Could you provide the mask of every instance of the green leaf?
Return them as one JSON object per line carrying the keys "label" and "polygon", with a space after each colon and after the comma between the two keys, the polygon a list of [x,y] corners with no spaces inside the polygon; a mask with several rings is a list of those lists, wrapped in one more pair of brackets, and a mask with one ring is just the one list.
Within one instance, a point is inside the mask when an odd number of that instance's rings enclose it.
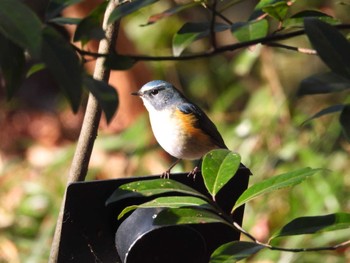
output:
{"label": "green leaf", "polygon": [[273,7],[276,3],[277,5],[279,4],[284,5],[286,2],[286,0],[260,0],[256,6],[255,5],[254,11],[251,15],[249,19],[249,20],[253,20],[257,19],[266,13],[266,11],[264,11],[264,9]]}
{"label": "green leaf", "polygon": [[117,109],[119,102],[118,97],[117,90],[107,83],[103,81],[96,80],[89,76],[85,76],[83,80],[85,86],[97,99],[106,117],[107,123],[109,123],[114,115]]}
{"label": "green leaf", "polygon": [[43,63],[37,63],[33,64],[27,72],[26,77],[28,78],[34,74],[44,69],[45,68],[45,64]]}
{"label": "green leaf", "polygon": [[41,31],[42,25],[40,20],[36,15],[29,7],[18,0],[0,0],[0,32],[6,37],[22,48],[29,51],[30,54],[35,58],[39,58],[41,47],[41,40],[42,42]]}
{"label": "green leaf", "polygon": [[262,10],[270,16],[274,18],[279,21],[283,21],[287,14],[289,9],[289,5],[288,5],[287,1],[282,1],[263,7]]}
{"label": "green leaf", "polygon": [[46,11],[46,19],[49,20],[57,16],[61,13],[62,10],[71,5],[76,4],[82,1],[83,0],[50,0]]}
{"label": "green leaf", "polygon": [[338,230],[348,228],[350,227],[350,213],[336,213],[332,214],[320,216],[312,216],[296,218],[284,226],[284,227],[270,238],[273,239],[278,237],[287,236],[307,234],[312,234],[321,232]]}
{"label": "green leaf", "polygon": [[0,33],[0,71],[5,83],[7,99],[11,99],[15,93],[20,87],[24,78],[25,64],[25,59],[24,50],[5,37]]}
{"label": "green leaf", "polygon": [[73,40],[74,42],[78,41],[82,41],[85,45],[89,40],[93,39],[100,40],[104,38],[105,37],[105,33],[101,26],[104,13],[108,3],[107,1],[106,1],[96,7],[89,15],[82,19],[80,23],[79,23],[75,32]]}
{"label": "green leaf", "polygon": [[204,209],[192,208],[167,208],[160,212],[157,216],[154,221],[154,225],[164,226],[165,225],[171,225],[178,224],[176,225],[187,224],[199,224],[218,223],[222,223],[231,227],[233,226],[218,215],[214,213]]}
{"label": "green leaf", "polygon": [[234,36],[241,42],[248,41],[256,39],[265,37],[267,35],[268,31],[268,24],[267,20],[263,19],[262,20],[243,22],[245,23],[234,23],[231,28],[231,30]]}
{"label": "green leaf", "polygon": [[117,202],[124,199],[131,198],[149,197],[156,196],[162,194],[167,194],[176,193],[194,196],[207,200],[207,197],[195,190],[188,186],[173,180],[159,179],[154,179],[152,180],[142,180],[129,183],[122,185],[112,193],[112,195],[106,200],[106,205]]}
{"label": "green leaf", "polygon": [[328,65],[331,70],[340,75],[350,80],[350,45],[345,37],[336,29],[330,25],[317,19],[311,18],[306,18],[304,21],[305,31],[310,41],[322,60]]}
{"label": "green leaf", "polygon": [[108,19],[108,24],[114,23],[116,21],[144,7],[154,3],[158,1],[159,0],[135,0],[133,1],[128,1],[123,3],[114,9],[110,15]]}
{"label": "green leaf", "polygon": [[82,91],[82,75],[83,71],[77,55],[67,40],[64,39],[60,34],[50,27],[45,27],[43,30],[43,43],[42,56],[43,60],[53,77],[55,81],[59,86],[69,101],[74,112],[77,111],[80,103]]}
{"label": "green leaf", "polygon": [[283,29],[284,28],[299,27],[303,27],[304,23],[304,19],[307,17],[312,18],[316,18],[330,24],[337,24],[341,22],[337,19],[332,17],[327,14],[314,10],[305,10],[295,14],[289,18],[285,19],[282,24]]}
{"label": "green leaf", "polygon": [[295,186],[295,185],[299,184],[310,176],[323,169],[314,169],[307,167],[308,168],[303,168],[295,171],[289,172],[276,176],[267,179],[257,183],[253,185],[243,192],[242,195],[238,199],[231,212],[233,212],[235,209],[251,200],[263,194],[266,194],[283,188]]}
{"label": "green leaf", "polygon": [[203,158],[202,164],[202,168],[201,168],[205,186],[211,195],[214,201],[216,195],[222,188],[236,173],[240,165],[241,158],[238,154],[225,149],[216,149],[218,150],[213,150],[206,154]]}
{"label": "green leaf", "polygon": [[82,20],[81,18],[75,18],[61,17],[57,17],[49,20],[51,21],[49,22],[54,23],[60,25],[75,25],[79,24]]}
{"label": "green leaf", "polygon": [[348,104],[344,106],[340,115],[339,120],[342,127],[342,129],[348,141],[350,141],[350,104]]}
{"label": "green leaf", "polygon": [[256,243],[243,241],[233,241],[222,245],[215,250],[211,255],[209,263],[231,263],[236,262],[242,259],[244,259],[255,254],[265,247]]}
{"label": "green leaf", "polygon": [[335,92],[339,92],[350,88],[350,80],[343,77],[337,74],[332,72],[317,74],[309,77],[303,80],[300,85],[297,95],[300,96],[314,94],[322,94]]}
{"label": "green leaf", "polygon": [[[174,36],[172,42],[172,47],[174,56],[179,56],[185,49],[187,47],[192,43],[195,41],[208,36],[210,35],[210,23],[206,22],[202,23],[194,23],[191,22],[184,24],[180,29]],[[225,24],[217,23],[214,27],[214,31],[216,32],[220,32],[225,30],[230,29],[230,26]]]}
{"label": "green leaf", "polygon": [[110,55],[109,53],[105,61],[105,67],[110,69],[117,70],[126,70],[132,67],[137,61],[134,59],[127,56],[121,55],[119,55],[115,53],[111,53]]}
{"label": "green leaf", "polygon": [[302,125],[303,125],[308,122],[312,120],[313,119],[318,118],[325,115],[330,114],[337,112],[339,112],[343,110],[344,106],[343,104],[339,104],[337,105],[333,105],[324,109],[323,109],[305,121],[304,121]]}
{"label": "green leaf", "polygon": [[204,209],[213,210],[213,206],[212,206],[206,201],[200,198],[191,196],[171,196],[169,197],[160,197],[148,202],[138,205],[134,205],[124,208],[118,217],[118,220],[122,217],[127,213],[138,208],[170,208],[193,207],[199,207]]}

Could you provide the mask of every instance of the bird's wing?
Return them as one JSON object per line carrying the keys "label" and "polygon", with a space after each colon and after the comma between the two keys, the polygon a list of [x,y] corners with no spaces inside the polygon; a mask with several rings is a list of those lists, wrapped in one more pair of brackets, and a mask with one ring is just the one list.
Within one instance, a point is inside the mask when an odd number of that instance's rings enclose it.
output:
{"label": "bird's wing", "polygon": [[185,114],[191,114],[195,115],[196,122],[194,123],[195,127],[200,129],[204,131],[207,135],[208,134],[213,141],[213,143],[219,147],[219,148],[223,148],[227,149],[227,146],[226,146],[222,137],[217,129],[215,125],[208,117],[199,107],[194,104],[190,103],[180,103],[182,104],[178,105],[178,109]]}

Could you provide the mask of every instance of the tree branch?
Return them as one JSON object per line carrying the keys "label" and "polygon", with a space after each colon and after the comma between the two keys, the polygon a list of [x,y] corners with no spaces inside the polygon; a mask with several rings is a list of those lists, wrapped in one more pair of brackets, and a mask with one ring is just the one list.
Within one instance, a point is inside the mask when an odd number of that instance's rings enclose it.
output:
{"label": "tree branch", "polygon": [[[96,98],[90,93],[81,131],[73,159],[67,183],[67,187],[71,183],[79,181],[84,181],[86,176],[91,155],[101,116],[101,109]],[[109,4],[104,15],[103,28],[106,33],[106,38],[100,42],[98,53],[111,53],[114,49],[119,27],[119,23],[112,24],[108,25],[107,22],[110,14],[118,4],[119,0],[112,0]],[[60,243],[62,226],[64,214],[64,207],[66,199],[66,192],[65,192],[61,206],[60,212],[57,221],[56,228],[52,244],[49,262],[53,263],[57,262]],[[104,68],[105,56],[100,56],[96,62],[94,74],[95,79],[108,82],[110,73],[110,70]]]}

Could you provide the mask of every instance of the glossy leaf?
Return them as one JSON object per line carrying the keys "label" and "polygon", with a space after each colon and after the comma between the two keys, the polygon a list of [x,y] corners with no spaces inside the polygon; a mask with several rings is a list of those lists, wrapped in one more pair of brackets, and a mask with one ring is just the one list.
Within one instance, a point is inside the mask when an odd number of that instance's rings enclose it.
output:
{"label": "glossy leaf", "polygon": [[299,96],[315,94],[323,94],[328,93],[339,92],[350,88],[350,80],[332,72],[317,74],[309,77],[303,80],[300,85],[297,95]]}
{"label": "glossy leaf", "polygon": [[83,0],[50,0],[48,5],[46,13],[46,17],[48,20],[53,18],[57,16],[61,13],[62,10],[71,5],[76,4],[82,1]]}
{"label": "glossy leaf", "polygon": [[106,205],[117,202],[124,199],[131,198],[149,197],[156,196],[162,194],[169,194],[174,193],[192,196],[198,197],[203,199],[207,199],[207,197],[195,190],[188,186],[173,180],[169,179],[155,179],[151,180],[147,180],[137,181],[129,183],[122,185],[117,189],[111,195],[106,202]]}
{"label": "glossy leaf", "polygon": [[35,58],[39,58],[40,54],[42,38],[41,35],[41,30],[42,26],[41,22],[34,12],[25,4],[18,0],[0,0],[0,33],[12,41],[19,46],[26,50]]}
{"label": "glossy leaf", "polygon": [[5,83],[7,99],[11,99],[14,94],[20,87],[24,78],[25,64],[25,59],[24,50],[5,37],[0,33],[0,71]]}
{"label": "glossy leaf", "polygon": [[204,181],[204,184],[214,200],[216,195],[222,188],[236,173],[240,165],[241,158],[238,154],[225,149],[216,149],[218,150],[213,150],[208,153],[203,157],[202,166],[202,173]]}
{"label": "glossy leaf", "polygon": [[148,202],[138,205],[134,205],[124,208],[118,217],[118,220],[122,217],[127,213],[138,208],[170,208],[193,207],[198,207],[210,210],[214,208],[206,201],[200,198],[191,196],[171,196],[169,197],[160,197]]}
{"label": "glossy leaf", "polygon": [[289,172],[276,176],[267,179],[260,182],[256,183],[243,192],[241,196],[238,199],[232,210],[232,212],[237,208],[242,205],[255,198],[263,194],[266,194],[283,188],[290,187],[294,186],[300,183],[306,179],[310,176],[321,170],[322,169],[314,169],[306,167],[308,168],[303,168],[295,171]]}
{"label": "glossy leaf", "polygon": [[127,56],[119,55],[115,53],[110,53],[106,59],[105,64],[106,68],[112,69],[115,70],[126,70],[131,68],[137,61],[134,59]]}
{"label": "glossy leaf", "polygon": [[249,19],[249,20],[253,20],[257,19],[266,13],[262,10],[264,9],[272,6],[275,4],[283,3],[281,4],[283,4],[287,1],[285,0],[260,0],[256,6],[255,6],[254,10]]}
{"label": "glossy leaf", "polygon": [[305,10],[295,14],[287,19],[283,20],[282,25],[283,28],[298,27],[303,27],[304,23],[304,19],[308,17],[309,18],[316,18],[330,24],[335,24],[339,23],[339,20],[330,16],[327,14],[314,10]]}
{"label": "glossy leaf", "polygon": [[296,218],[287,224],[279,231],[270,238],[272,239],[284,236],[288,236],[306,234],[312,234],[321,232],[338,230],[348,228],[350,228],[350,213],[336,213],[332,214],[320,216],[312,216]]}
{"label": "glossy leaf", "polygon": [[268,31],[268,24],[267,20],[263,19],[262,20],[252,21],[251,21],[244,23],[236,23],[232,25],[231,30],[234,36],[241,42],[248,41],[256,39],[265,37],[267,35]]}
{"label": "glossy leaf", "polygon": [[236,262],[242,259],[244,259],[255,254],[265,247],[256,243],[243,241],[233,241],[222,245],[215,250],[211,255],[209,263],[231,263]]}
{"label": "glossy leaf", "polygon": [[158,214],[154,221],[154,225],[159,225],[161,226],[178,224],[176,225],[187,224],[199,224],[218,223],[222,223],[227,225],[231,227],[231,224],[227,222],[222,218],[218,215],[210,211],[204,209],[192,208],[167,208]]}
{"label": "glossy leaf", "polygon": [[158,1],[159,0],[136,0],[132,1],[127,1],[115,8],[110,15],[108,19],[108,24],[113,23],[118,20],[125,16],[126,16],[142,8],[154,3]]}
{"label": "glossy leaf", "polygon": [[350,104],[348,104],[344,106],[340,115],[339,120],[342,127],[342,129],[345,135],[349,142],[350,140]]}
{"label": "glossy leaf", "polygon": [[107,123],[109,123],[114,115],[117,109],[119,103],[118,99],[118,95],[116,89],[107,83],[102,81],[96,80],[89,76],[85,76],[83,81],[85,86],[97,99],[106,117]]}
{"label": "glossy leaf", "polygon": [[[210,23],[204,22],[206,23],[194,23],[191,22],[184,24],[180,29],[174,36],[172,42],[172,47],[174,56],[179,56],[185,49],[187,47],[192,43],[197,40],[204,38],[210,35]],[[217,23],[214,27],[214,31],[216,32],[220,32],[225,30],[230,29],[230,26],[225,24]]]}
{"label": "glossy leaf", "polygon": [[287,2],[288,1],[282,1],[263,7],[262,10],[270,16],[274,18],[279,21],[283,21],[286,16],[288,12],[289,6]]}
{"label": "glossy leaf", "polygon": [[193,7],[196,6],[200,5],[202,2],[203,1],[198,1],[194,2],[190,2],[182,5],[178,5],[174,7],[172,7],[160,13],[150,16],[146,24],[141,26],[145,26],[153,24],[164,18],[169,17],[180,12]]}
{"label": "glossy leaf", "polygon": [[331,70],[340,75],[346,78],[350,79],[350,45],[345,37],[336,29],[330,25],[317,19],[311,18],[306,18],[304,21],[305,31],[310,41],[322,60],[329,66]]}
{"label": "glossy leaf", "polygon": [[318,118],[325,115],[330,114],[337,112],[343,111],[344,105],[340,104],[341,105],[333,105],[324,109],[323,109],[302,123],[304,124],[312,120],[313,119]]}
{"label": "glossy leaf", "polygon": [[43,42],[42,57],[45,64],[49,70],[55,81],[59,86],[70,103],[73,110],[75,113],[77,111],[80,103],[82,91],[82,68],[76,53],[70,45],[60,34],[50,27],[43,28]]}
{"label": "glossy leaf", "polygon": [[80,23],[78,25],[74,35],[73,41],[82,41],[84,45],[87,42],[92,39],[100,40],[104,38],[105,37],[105,33],[101,26],[104,13],[108,3],[109,2],[105,1],[93,10],[89,15],[82,19]]}

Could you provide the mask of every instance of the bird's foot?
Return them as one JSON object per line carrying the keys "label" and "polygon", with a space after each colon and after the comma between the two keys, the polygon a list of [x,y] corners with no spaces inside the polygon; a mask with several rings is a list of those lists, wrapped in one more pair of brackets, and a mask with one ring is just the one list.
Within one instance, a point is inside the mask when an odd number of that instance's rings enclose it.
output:
{"label": "bird's foot", "polygon": [[197,165],[191,172],[188,172],[190,173],[186,176],[188,177],[192,176],[194,181],[197,174],[200,170]]}
{"label": "bird's foot", "polygon": [[160,178],[165,179],[170,179],[170,169],[167,170],[160,175]]}

